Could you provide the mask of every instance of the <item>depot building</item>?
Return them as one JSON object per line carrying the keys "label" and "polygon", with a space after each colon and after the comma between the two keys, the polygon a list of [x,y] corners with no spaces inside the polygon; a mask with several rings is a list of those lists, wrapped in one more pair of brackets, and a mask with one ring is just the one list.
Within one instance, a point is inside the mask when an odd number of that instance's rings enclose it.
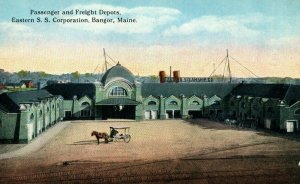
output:
{"label": "depot building", "polygon": [[[52,84],[45,89],[54,95],[61,95],[64,100],[64,119],[99,119],[104,120],[113,118],[118,119],[131,119],[138,120],[180,118],[185,118],[192,116],[195,118],[205,117],[209,112],[209,106],[219,104],[221,100],[235,87],[231,84],[223,83],[142,83],[138,82],[130,71],[118,63],[117,65],[109,69],[102,77],[101,83],[97,84],[88,84],[84,83],[80,84],[71,83],[67,84]],[[220,114],[221,112],[220,106],[218,106]]]}
{"label": "depot building", "polygon": [[0,140],[8,140],[14,142],[28,142],[59,121],[71,119],[92,119],[96,120],[119,119],[146,120],[181,118],[185,119],[198,118],[209,118],[222,121],[226,118],[234,119],[240,121],[244,121],[248,119],[254,119],[258,121],[260,127],[284,131],[288,128],[294,131],[299,131],[300,111],[300,86],[295,85],[277,84],[245,84],[217,83],[210,80],[194,82],[180,82],[183,80],[178,80],[174,82],[150,83],[140,83],[127,68],[118,63],[118,64],[107,70],[99,83],[80,83],[52,84],[41,90],[0,94]]}

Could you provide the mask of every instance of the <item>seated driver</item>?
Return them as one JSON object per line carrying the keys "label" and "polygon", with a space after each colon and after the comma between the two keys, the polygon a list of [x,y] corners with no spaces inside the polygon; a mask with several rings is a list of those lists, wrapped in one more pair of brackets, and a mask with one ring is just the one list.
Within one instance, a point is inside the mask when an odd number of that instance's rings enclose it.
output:
{"label": "seated driver", "polygon": [[112,138],[118,134],[119,132],[113,128],[112,127],[110,134],[110,138]]}

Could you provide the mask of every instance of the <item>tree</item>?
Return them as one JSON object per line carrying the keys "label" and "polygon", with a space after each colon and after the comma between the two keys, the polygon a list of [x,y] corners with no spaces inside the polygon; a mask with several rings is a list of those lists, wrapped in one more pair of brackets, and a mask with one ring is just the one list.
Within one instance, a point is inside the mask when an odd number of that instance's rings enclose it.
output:
{"label": "tree", "polygon": [[77,70],[76,72],[71,73],[72,76],[75,80],[76,78],[79,84],[80,74]]}
{"label": "tree", "polygon": [[90,73],[85,73],[85,77],[91,77],[93,75]]}
{"label": "tree", "polygon": [[30,71],[29,71],[22,70],[18,72],[17,75],[21,78],[27,77],[30,73]]}
{"label": "tree", "polygon": [[41,71],[39,72],[38,73],[39,77],[43,78],[48,76],[50,74],[45,73],[47,72]]}
{"label": "tree", "polygon": [[223,75],[213,75],[210,77],[214,79],[212,80],[222,80],[223,79]]}
{"label": "tree", "polygon": [[152,81],[157,81],[158,80],[158,76],[155,75],[151,75],[150,78]]}

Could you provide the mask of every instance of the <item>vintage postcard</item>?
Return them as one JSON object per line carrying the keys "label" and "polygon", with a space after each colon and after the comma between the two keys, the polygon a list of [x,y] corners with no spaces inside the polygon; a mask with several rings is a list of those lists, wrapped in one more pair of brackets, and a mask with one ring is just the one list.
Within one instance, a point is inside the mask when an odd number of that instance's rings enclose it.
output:
{"label": "vintage postcard", "polygon": [[0,0],[0,183],[196,183],[300,183],[300,1],[296,0],[222,0],[66,0],[62,1],[56,0],[41,1],[35,0]]}

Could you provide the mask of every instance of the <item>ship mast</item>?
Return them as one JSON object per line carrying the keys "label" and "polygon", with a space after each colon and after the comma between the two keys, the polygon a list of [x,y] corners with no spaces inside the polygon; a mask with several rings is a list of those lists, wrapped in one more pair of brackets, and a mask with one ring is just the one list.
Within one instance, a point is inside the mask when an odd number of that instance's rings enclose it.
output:
{"label": "ship mast", "polygon": [[105,48],[103,48],[103,52],[105,64],[105,73],[107,70],[107,62],[106,55]]}
{"label": "ship mast", "polygon": [[[226,61],[225,66],[227,62],[227,69],[228,73],[229,77],[228,75],[229,79],[229,83],[231,83],[232,79],[232,76],[230,66],[230,62],[229,58],[228,49],[226,50],[227,52]],[[225,81],[225,77],[223,73],[223,78]]]}

